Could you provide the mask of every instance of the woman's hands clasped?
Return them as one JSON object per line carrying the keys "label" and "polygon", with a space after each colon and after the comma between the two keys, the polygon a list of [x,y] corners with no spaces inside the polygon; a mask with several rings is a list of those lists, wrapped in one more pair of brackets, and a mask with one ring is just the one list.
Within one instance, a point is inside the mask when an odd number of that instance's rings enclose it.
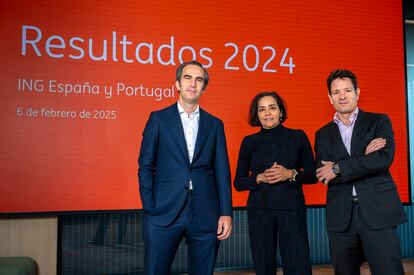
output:
{"label": "woman's hands clasped", "polygon": [[293,172],[294,174],[293,170],[287,169],[285,167],[274,162],[274,163],[271,167],[267,169],[262,173],[258,174],[256,178],[256,183],[259,183],[264,182],[269,184],[273,184],[285,181],[292,178]]}

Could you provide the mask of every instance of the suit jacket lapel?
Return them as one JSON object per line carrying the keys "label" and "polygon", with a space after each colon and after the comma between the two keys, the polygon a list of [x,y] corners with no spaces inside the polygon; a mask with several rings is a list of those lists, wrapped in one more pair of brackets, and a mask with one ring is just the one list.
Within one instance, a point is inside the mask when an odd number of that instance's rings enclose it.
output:
{"label": "suit jacket lapel", "polygon": [[166,115],[166,119],[168,123],[167,127],[170,129],[172,136],[178,145],[178,146],[184,155],[189,164],[189,157],[183,128],[180,116],[178,110],[177,104],[173,104],[169,109],[167,109]]}
{"label": "suit jacket lapel", "polygon": [[351,155],[353,156],[358,154],[358,146],[362,145],[361,144],[359,141],[359,138],[363,130],[365,123],[364,124],[365,118],[365,112],[364,112],[360,109],[356,120],[355,123],[351,139]]}
{"label": "suit jacket lapel", "polygon": [[338,145],[337,149],[339,154],[340,154],[338,159],[345,159],[349,158],[349,154],[342,139],[338,125],[335,122],[331,122],[331,129],[332,140],[335,144],[338,139],[341,142],[337,143]]}
{"label": "suit jacket lapel", "polygon": [[200,108],[199,126],[197,136],[194,153],[193,157],[193,161],[194,161],[200,152],[207,138],[209,131],[211,123],[211,121],[208,116],[208,115],[205,111]]}

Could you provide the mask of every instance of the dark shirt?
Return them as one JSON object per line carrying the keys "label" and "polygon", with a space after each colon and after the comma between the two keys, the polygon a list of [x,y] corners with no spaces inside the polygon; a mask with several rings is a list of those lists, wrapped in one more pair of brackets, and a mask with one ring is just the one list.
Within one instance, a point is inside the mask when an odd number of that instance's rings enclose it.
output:
{"label": "dark shirt", "polygon": [[[312,149],[309,141],[305,133],[301,130],[288,129],[281,124],[272,129],[261,129],[261,131],[255,134],[246,136],[243,140],[240,148],[234,184],[237,191],[250,190],[247,206],[251,207],[271,209],[305,209],[305,204],[302,186],[303,183],[316,183],[316,165]],[[272,166],[274,162],[288,169],[295,169],[299,172],[296,177],[296,181],[291,181],[287,180],[273,184],[264,183],[256,184],[256,176]]]}

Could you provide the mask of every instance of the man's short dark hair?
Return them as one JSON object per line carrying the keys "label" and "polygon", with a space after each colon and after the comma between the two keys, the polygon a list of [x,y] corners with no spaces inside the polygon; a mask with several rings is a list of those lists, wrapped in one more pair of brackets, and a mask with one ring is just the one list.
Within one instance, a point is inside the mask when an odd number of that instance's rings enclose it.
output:
{"label": "man's short dark hair", "polygon": [[194,60],[193,61],[185,62],[179,65],[176,70],[176,79],[179,83],[180,82],[182,75],[184,67],[185,67],[188,65],[194,65],[200,67],[202,70],[203,68],[204,76],[204,82],[203,89],[201,90],[205,90],[208,84],[209,80],[209,76],[208,71],[204,68],[202,64]]}
{"label": "man's short dark hair", "polygon": [[349,70],[345,69],[337,69],[333,71],[332,71],[328,77],[327,80],[328,93],[331,94],[331,85],[334,80],[339,78],[341,79],[346,78],[350,78],[352,82],[354,89],[357,90],[358,88],[358,82],[356,77],[354,73]]}
{"label": "man's short dark hair", "polygon": [[249,124],[254,127],[260,127],[262,126],[258,117],[258,106],[259,102],[263,97],[270,96],[275,99],[276,102],[280,110],[282,117],[281,115],[280,123],[283,123],[287,118],[287,109],[286,104],[282,97],[279,95],[274,91],[264,91],[266,92],[261,92],[255,96],[251,102],[249,112]]}

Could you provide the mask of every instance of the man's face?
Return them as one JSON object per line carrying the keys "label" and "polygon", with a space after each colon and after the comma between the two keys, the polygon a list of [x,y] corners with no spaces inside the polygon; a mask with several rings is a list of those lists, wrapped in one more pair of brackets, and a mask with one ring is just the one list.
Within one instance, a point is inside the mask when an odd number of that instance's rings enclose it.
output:
{"label": "man's face", "polygon": [[337,112],[342,115],[346,114],[350,114],[356,109],[359,97],[360,92],[359,88],[355,90],[350,78],[336,78],[331,84],[331,93],[329,94],[329,98],[331,103]]}
{"label": "man's face", "polygon": [[191,104],[198,103],[199,99],[204,92],[203,90],[204,84],[204,73],[203,69],[198,66],[194,65],[188,65],[183,68],[183,71],[181,79],[175,83],[177,89],[180,93],[180,100]]}

